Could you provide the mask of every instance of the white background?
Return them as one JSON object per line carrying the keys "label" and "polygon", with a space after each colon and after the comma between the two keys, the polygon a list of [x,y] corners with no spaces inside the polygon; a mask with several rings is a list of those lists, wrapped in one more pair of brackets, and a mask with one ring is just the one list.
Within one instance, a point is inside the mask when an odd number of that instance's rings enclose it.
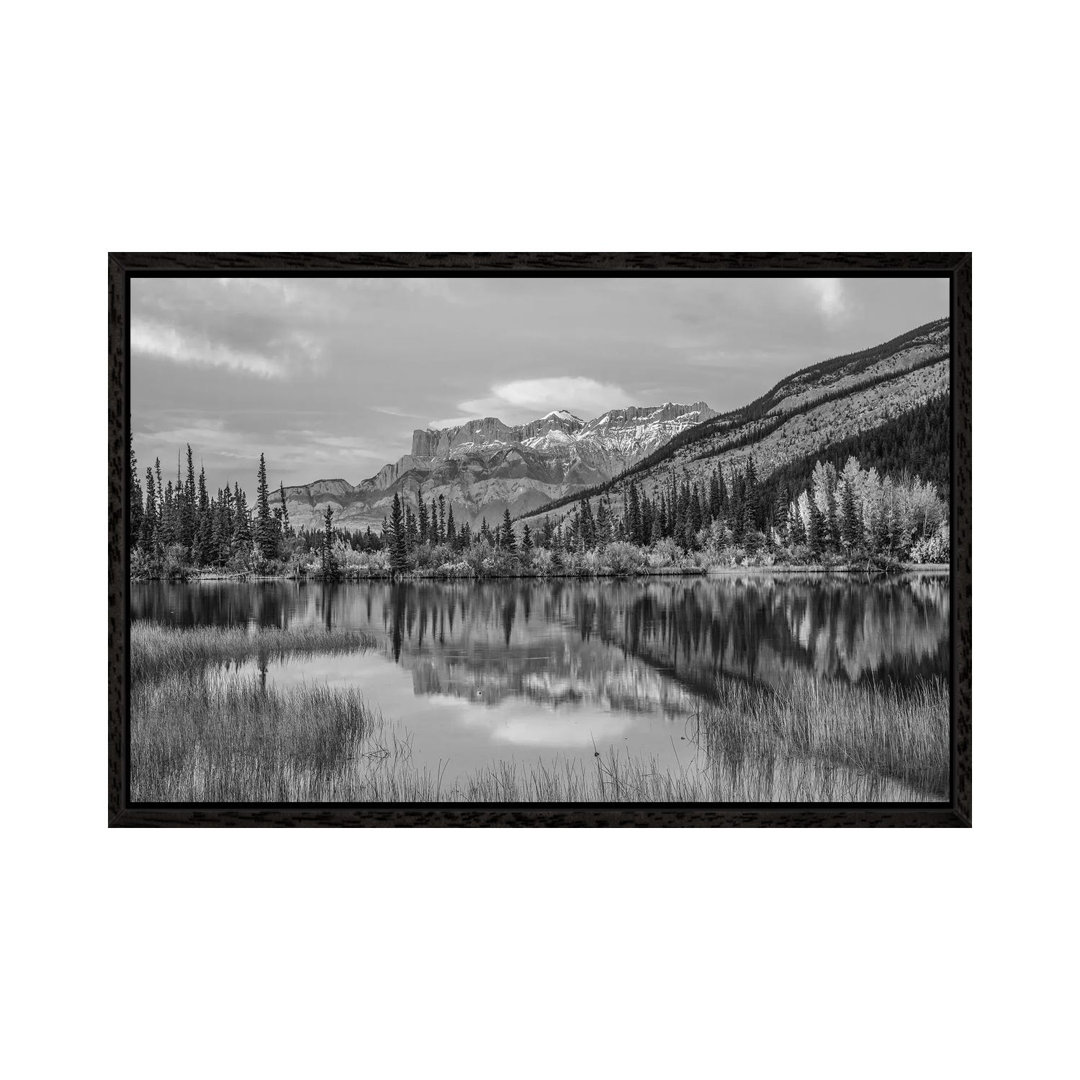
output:
{"label": "white background", "polygon": [[[1074,390],[1075,69],[1064,5],[567,3],[227,4],[25,4],[6,12],[3,46],[5,403],[3,532],[6,610],[4,1055],[9,1076],[728,1077],[1056,1076],[1075,1066],[1074,836],[1075,730],[1073,578],[1077,496],[1072,454]],[[108,831],[106,827],[106,254],[107,250],[975,250],[976,828],[935,832],[769,831]]]}

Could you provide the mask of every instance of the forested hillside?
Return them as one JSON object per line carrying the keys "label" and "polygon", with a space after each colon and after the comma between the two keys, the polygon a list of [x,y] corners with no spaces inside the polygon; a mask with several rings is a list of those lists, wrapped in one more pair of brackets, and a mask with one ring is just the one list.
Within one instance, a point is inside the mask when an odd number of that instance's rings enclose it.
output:
{"label": "forested hillside", "polygon": [[612,480],[563,499],[555,500],[522,518],[530,521],[581,499],[605,494],[621,498],[631,482],[646,491],[661,489],[672,469],[691,483],[706,484],[717,466],[730,483],[752,456],[757,477],[764,481],[783,466],[826,452],[841,443],[888,424],[949,392],[949,320],[940,320],[918,328],[874,348],[819,363],[785,378],[748,406],[716,416],[675,436],[665,445]]}
{"label": "forested hillside", "polygon": [[764,483],[766,500],[774,504],[784,490],[795,492],[808,487],[817,461],[841,470],[849,457],[855,456],[864,468],[874,467],[879,474],[901,479],[920,478],[933,484],[942,492],[948,492],[950,461],[950,397],[946,395],[934,399],[902,416],[881,426],[840,441],[831,447],[789,463],[776,470]]}

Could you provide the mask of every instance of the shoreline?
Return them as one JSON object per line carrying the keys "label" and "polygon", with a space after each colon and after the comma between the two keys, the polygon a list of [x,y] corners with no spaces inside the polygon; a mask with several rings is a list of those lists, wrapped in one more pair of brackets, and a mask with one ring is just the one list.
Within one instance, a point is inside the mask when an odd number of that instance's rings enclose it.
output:
{"label": "shoreline", "polygon": [[[342,578],[332,584],[357,584],[367,582],[479,582],[509,580],[561,581],[572,580],[628,580],[663,577],[694,577],[715,578],[741,576],[804,575],[824,576],[856,574],[864,576],[885,577],[917,573],[947,575],[952,571],[948,563],[918,564],[907,563],[885,569],[869,568],[864,565],[850,564],[829,566],[824,564],[757,566],[719,566],[676,568],[661,568],[622,574],[611,572],[577,573],[534,573],[467,575],[445,575],[434,572],[412,571],[396,574],[388,572],[372,573]],[[167,584],[191,584],[229,582],[246,583],[292,582],[299,584],[323,584],[322,579],[315,576],[288,574],[269,575],[250,573],[223,574],[201,573],[182,579],[154,577],[128,579],[131,583],[163,582]]]}

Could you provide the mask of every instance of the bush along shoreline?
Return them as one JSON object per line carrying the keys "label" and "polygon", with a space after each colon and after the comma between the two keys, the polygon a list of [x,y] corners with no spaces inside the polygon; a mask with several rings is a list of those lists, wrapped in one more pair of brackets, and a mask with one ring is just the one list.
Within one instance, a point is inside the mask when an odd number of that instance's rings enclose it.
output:
{"label": "bush along shoreline", "polygon": [[542,517],[515,522],[507,509],[494,527],[485,518],[474,532],[467,522],[456,526],[453,506],[442,496],[429,500],[396,492],[380,532],[342,529],[335,524],[333,507],[325,507],[321,530],[293,529],[281,484],[272,508],[265,458],[260,456],[254,505],[237,483],[209,495],[203,470],[195,477],[192,448],[187,446],[187,470],[162,485],[160,462],[145,470],[145,491],[131,453],[129,542],[130,574],[133,581],[262,580],[350,581],[408,579],[573,578],[685,575],[747,571],[883,574],[921,568],[946,569],[950,556],[948,508],[934,486],[914,477],[882,477],[850,456],[842,470],[819,462],[806,489],[797,493],[785,487],[774,497],[768,485],[757,480],[752,457],[692,483],[684,474],[642,491],[631,482],[618,503],[608,493]]}

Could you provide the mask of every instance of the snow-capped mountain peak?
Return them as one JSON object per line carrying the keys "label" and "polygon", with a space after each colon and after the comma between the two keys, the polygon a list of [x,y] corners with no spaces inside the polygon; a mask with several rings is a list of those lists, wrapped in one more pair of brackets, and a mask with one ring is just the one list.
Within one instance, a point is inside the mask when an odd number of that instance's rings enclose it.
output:
{"label": "snow-capped mountain peak", "polygon": [[332,491],[320,483],[285,489],[290,519],[298,525],[318,526],[320,516],[328,503],[335,509],[335,520],[345,527],[378,526],[387,513],[395,493],[406,493],[411,501],[444,495],[459,521],[497,520],[508,507],[513,515],[536,508],[551,500],[611,478],[659,448],[677,433],[716,414],[702,401],[687,406],[668,402],[661,406],[615,408],[587,422],[565,408],[513,427],[494,417],[471,420],[451,428],[414,430],[411,452],[355,486],[338,481]]}

